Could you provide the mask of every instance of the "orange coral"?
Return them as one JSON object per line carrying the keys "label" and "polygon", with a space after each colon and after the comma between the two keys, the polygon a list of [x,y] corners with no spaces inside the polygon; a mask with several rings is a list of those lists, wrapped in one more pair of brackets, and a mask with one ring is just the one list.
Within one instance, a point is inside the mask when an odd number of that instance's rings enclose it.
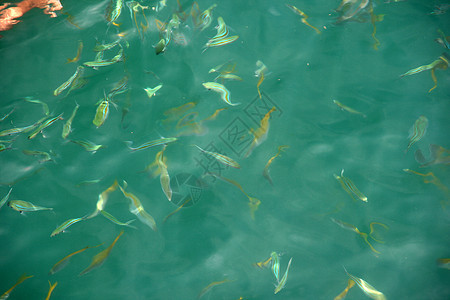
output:
{"label": "orange coral", "polygon": [[33,8],[38,7],[36,8],[44,9],[44,13],[50,15],[50,17],[57,17],[55,11],[61,10],[63,7],[59,0],[24,0],[19,3],[15,4],[17,6],[11,6],[11,3],[6,3],[0,6],[0,31],[5,31],[10,29],[16,24],[21,21],[16,19],[19,18],[27,12]]}

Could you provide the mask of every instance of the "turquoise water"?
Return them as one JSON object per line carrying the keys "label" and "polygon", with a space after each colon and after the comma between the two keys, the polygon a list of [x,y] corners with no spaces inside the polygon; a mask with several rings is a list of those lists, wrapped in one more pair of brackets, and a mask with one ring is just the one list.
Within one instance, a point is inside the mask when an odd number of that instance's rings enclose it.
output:
{"label": "turquoise water", "polygon": [[[0,210],[0,294],[9,289],[23,273],[35,276],[16,286],[9,299],[45,299],[49,283],[59,282],[50,299],[196,299],[210,283],[230,280],[209,289],[201,299],[332,299],[345,289],[348,279],[344,269],[369,283],[389,299],[449,299],[450,270],[438,267],[437,260],[450,257],[449,165],[436,164],[425,167],[414,158],[419,148],[428,160],[430,143],[449,149],[449,111],[450,79],[448,70],[436,69],[437,87],[429,93],[434,84],[429,71],[400,78],[408,70],[434,62],[447,50],[435,42],[439,29],[450,34],[449,13],[429,14],[444,1],[375,2],[373,12],[385,18],[375,23],[379,49],[375,50],[371,20],[336,24],[338,1],[290,1],[310,17],[306,20],[321,31],[321,35],[308,26],[281,1],[222,1],[213,10],[212,24],[201,32],[189,17],[177,31],[185,35],[186,45],[170,42],[165,52],[156,56],[154,46],[160,38],[154,19],[167,23],[178,9],[176,1],[169,0],[160,12],[145,10],[146,20],[138,13],[136,21],[151,24],[141,39],[126,5],[117,21],[121,27],[109,26],[104,16],[109,1],[62,1],[66,14],[51,18],[34,8],[13,29],[3,32],[0,41],[0,117],[14,111],[0,123],[0,130],[27,126],[62,113],[64,120],[58,120],[33,139],[27,138],[31,131],[0,138],[11,148],[1,152],[0,195],[2,199],[12,187],[9,200],[24,200],[54,210],[19,213],[4,205]],[[52,231],[66,220],[93,214],[99,195],[115,182],[139,198],[146,211],[156,220],[156,233],[130,213],[129,202],[118,188],[110,193],[105,210],[123,222],[134,219],[135,228],[121,227],[100,215],[73,225],[65,232],[50,238]],[[125,60],[96,70],[85,67],[85,86],[54,96],[53,91],[74,74],[78,65],[94,60],[96,42],[114,42],[121,31]],[[146,169],[163,146],[132,152],[123,141],[132,141],[134,147],[162,137],[179,137],[163,151],[173,193],[171,202],[164,194],[159,176]],[[216,92],[206,90],[202,85],[218,76],[207,71],[228,61],[242,81],[224,81],[236,106],[228,106]],[[99,129],[92,123],[99,102],[124,76],[128,76],[128,91],[113,97],[108,117]],[[258,268],[253,264],[267,260],[273,250],[280,255],[280,279],[291,257],[292,262],[285,288],[274,296],[276,280],[270,268]],[[202,52],[206,41],[215,35],[218,16],[223,17],[231,35],[239,35],[238,41]],[[429,120],[426,134],[405,153],[410,129],[421,114]],[[124,232],[102,266],[80,277],[94,256],[109,246],[123,228]],[[342,171],[369,200],[353,200],[333,175]],[[260,122],[273,106],[267,137],[246,157]],[[240,169],[224,166],[191,145],[230,156],[240,164]],[[371,221],[386,225],[373,225],[375,240],[367,239],[374,250],[355,232],[339,226],[332,219],[354,225],[360,232],[369,233]],[[101,245],[73,256],[69,265],[54,275],[47,275],[54,264],[67,255],[85,247]],[[106,146],[92,154],[69,140],[86,140]],[[61,137],[62,128],[78,102],[80,106],[67,139]],[[258,59],[267,66],[259,98],[255,73]],[[289,145],[269,166],[273,185],[263,176],[264,167],[281,145]],[[194,107],[168,121],[166,111],[192,102]],[[40,162],[42,157],[24,155],[23,149],[48,152],[52,161]],[[369,299],[356,285],[349,291],[346,299]],[[252,218],[247,195],[261,201]],[[66,64],[67,58],[75,58],[79,41],[84,45],[78,62]],[[164,85],[150,100],[143,88]],[[435,183],[425,183],[433,177],[407,173],[403,169],[435,174]],[[358,114],[339,109],[334,99],[362,113]],[[26,98],[40,100],[50,107],[46,117],[42,104],[26,102]],[[105,60],[117,55],[120,47],[105,51]],[[201,13],[215,2],[197,1]],[[214,120],[200,122],[224,107]],[[192,1],[181,1],[184,9],[189,13]],[[143,1],[142,5],[156,5],[156,1]],[[186,126],[179,120],[188,114]],[[164,219],[182,205],[178,212]]]}

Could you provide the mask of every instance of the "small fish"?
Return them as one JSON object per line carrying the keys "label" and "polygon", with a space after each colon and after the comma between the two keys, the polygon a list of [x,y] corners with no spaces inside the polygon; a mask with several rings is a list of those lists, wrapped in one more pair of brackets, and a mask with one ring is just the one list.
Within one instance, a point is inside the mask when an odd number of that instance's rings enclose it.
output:
{"label": "small fish", "polygon": [[10,149],[12,148],[10,147],[6,147],[6,145],[0,142],[0,152]]}
{"label": "small fish", "polygon": [[228,89],[223,85],[215,82],[206,82],[202,84],[206,89],[215,91],[216,92],[222,95],[221,96],[221,97],[224,102],[232,106],[235,106],[241,104],[239,103],[231,103],[230,99],[230,93]]}
{"label": "small fish", "polygon": [[258,69],[256,70],[255,71],[255,77],[260,77],[262,73],[266,73],[268,69],[267,70],[267,66],[261,61],[259,59],[256,63],[256,65]]}
{"label": "small fish", "polygon": [[153,88],[149,88],[151,87],[144,88],[145,92],[146,92],[149,99],[153,97],[158,90],[162,88],[163,85],[159,85]]}
{"label": "small fish", "polygon": [[308,17],[307,15],[296,7],[292,5],[288,4],[285,5],[292,10],[295,13],[301,16],[302,18],[302,20],[301,21],[306,25],[310,27],[316,31],[316,33],[321,34],[320,30],[308,23],[306,20]]}
{"label": "small fish", "polygon": [[280,155],[281,151],[285,151],[283,150],[290,147],[287,145],[283,145],[278,147],[278,151],[275,155],[270,158],[265,166],[263,173],[263,176],[268,180],[271,185],[273,185],[272,179],[271,179],[269,171],[269,167],[272,163],[274,159]]}
{"label": "small fish", "polygon": [[228,30],[226,25],[222,17],[218,17],[217,20],[218,24],[215,28],[217,29],[217,33],[214,37],[210,39],[210,41],[214,41],[215,40],[224,38],[228,36]]}
{"label": "small fish", "polygon": [[236,35],[234,36],[229,36],[224,38],[212,40],[210,40],[205,44],[205,48],[203,51],[203,52],[207,50],[210,47],[218,47],[226,45],[231,43],[235,41],[240,37]]}
{"label": "small fish", "polygon": [[10,200],[7,205],[13,209],[21,213],[25,212],[29,212],[45,210],[53,210],[53,208],[49,208],[38,206],[35,205],[29,202],[21,200]]}
{"label": "small fish", "polygon": [[272,260],[272,257],[269,257],[267,260],[256,263],[254,265],[260,268],[264,268],[267,267]]}
{"label": "small fish", "polygon": [[371,230],[369,234],[360,231],[358,228],[351,224],[346,223],[342,221],[331,218],[331,220],[342,228],[356,233],[361,236],[364,240],[369,246],[374,253],[380,254],[380,252],[376,250],[368,240],[368,237],[370,237],[374,240],[378,242],[382,242],[378,240],[374,238],[373,238],[372,234],[374,230],[373,227],[374,224],[382,225],[387,230],[387,226],[381,223],[376,222],[372,222],[370,225]]}
{"label": "small fish", "polygon": [[93,120],[93,124],[98,128],[103,125],[107,118],[109,114],[109,104],[110,102],[108,97],[107,97],[103,100],[102,100],[98,107],[97,107],[95,116]]}
{"label": "small fish", "polygon": [[146,149],[157,146],[162,145],[166,145],[166,144],[174,142],[178,140],[179,139],[175,137],[171,137],[169,138],[163,138],[147,142],[135,148],[131,147],[132,142],[128,141],[126,142],[129,149],[133,150],[131,151],[136,151]]}
{"label": "small fish", "polygon": [[198,17],[196,21],[196,26],[200,28],[201,32],[202,31],[208,27],[209,27],[212,21],[212,11],[217,5],[218,4],[214,4],[200,14]]}
{"label": "small fish", "polygon": [[124,76],[120,81],[115,84],[113,88],[109,91],[106,98],[111,99],[115,96],[122,93],[126,92],[128,89],[128,76]]}
{"label": "small fish", "polygon": [[38,161],[41,163],[48,161],[51,161],[52,159],[49,153],[41,151],[37,151],[27,150],[26,149],[22,151],[25,155],[34,156],[41,156],[42,158],[42,159]]}
{"label": "small fish", "polygon": [[366,118],[366,115],[345,105],[336,100],[333,100],[333,104],[334,103],[343,110],[344,110],[350,113],[354,114],[358,114]]}
{"label": "small fish", "polygon": [[135,221],[135,219],[128,221],[124,223],[120,221],[109,213],[103,210],[101,210],[101,214],[108,219],[114,223],[120,226],[126,226],[132,228],[137,229],[136,227],[129,225],[131,223]]}
{"label": "small fish", "polygon": [[4,121],[6,119],[15,111],[15,107],[13,107],[11,111],[10,111],[2,117],[0,118],[0,122]]}
{"label": "small fish", "polygon": [[152,230],[157,231],[156,223],[153,217],[146,212],[140,201],[134,194],[126,192],[123,187],[119,185],[119,187],[125,197],[129,199],[130,201],[129,209],[131,213],[135,214],[139,219],[141,222],[149,226]]}
{"label": "small fish", "polygon": [[[149,28],[149,24],[144,12],[144,9],[150,9],[149,6],[142,6],[139,2],[135,1],[130,1],[125,3],[128,7],[130,12],[131,18],[134,23],[139,35],[142,40],[144,39],[144,32],[141,32],[141,31],[138,25],[137,16],[139,9],[141,9],[142,15],[146,23],[145,28]],[[143,25],[142,21],[140,25]]]}
{"label": "small fish", "polygon": [[238,163],[234,160],[226,156],[219,153],[208,151],[205,150],[196,145],[193,146],[196,146],[202,152],[212,156],[213,157],[221,163],[225,165],[231,166],[231,167],[239,169],[240,167],[239,163]]}
{"label": "small fish", "polygon": [[218,285],[219,285],[223,284],[227,282],[231,282],[233,280],[226,279],[225,280],[213,282],[208,285],[204,288],[203,288],[201,292],[199,293],[198,298],[201,298],[203,296],[210,290],[214,287]]}
{"label": "small fish", "polygon": [[6,196],[1,199],[3,200],[0,200],[0,208],[7,202],[12,191],[12,188],[10,188],[10,189]]}
{"label": "small fish", "polygon": [[350,279],[354,281],[366,295],[372,299],[377,300],[386,300],[386,298],[383,293],[382,293],[378,291],[372,286],[368,283],[362,279],[352,275],[348,273],[344,266],[344,269],[347,274],[350,278]]}
{"label": "small fish", "polygon": [[96,208],[94,212],[90,215],[85,218],[90,219],[98,215],[98,213],[102,211],[106,205],[107,202],[109,197],[109,194],[116,190],[118,186],[118,183],[116,179],[113,184],[101,193],[98,196],[98,200],[96,204]]}
{"label": "small fish", "polygon": [[29,276],[28,276],[25,274],[23,274],[12,287],[0,296],[0,299],[2,300],[7,299],[12,291],[16,286],[20,284],[27,279],[33,277],[33,275]]}
{"label": "small fish", "polygon": [[103,148],[107,147],[103,145],[97,145],[89,141],[76,140],[72,140],[70,141],[81,146],[85,148],[85,150],[91,152],[95,153],[97,151],[102,148]]}
{"label": "small fish", "polygon": [[121,48],[116,56],[109,60],[96,60],[88,62],[83,63],[84,66],[95,68],[109,66],[123,60],[123,49]]}
{"label": "small fish", "polygon": [[56,282],[52,285],[50,281],[49,282],[49,286],[50,284],[49,290],[47,296],[45,300],[49,300],[52,293],[55,288],[56,287],[58,282]]}
{"label": "small fish", "polygon": [[62,134],[62,138],[65,139],[66,139],[72,130],[71,128],[73,120],[80,106],[77,102],[76,105],[70,117],[63,126]]}
{"label": "small fish", "polygon": [[280,262],[278,253],[274,252],[272,252],[270,256],[272,261],[272,271],[278,283],[280,281],[279,276],[279,274]]}
{"label": "small fish", "polygon": [[51,233],[50,237],[57,235],[66,231],[68,227],[72,226],[73,224],[77,223],[86,219],[86,215],[85,217],[77,218],[70,219],[66,221],[59,226]]}
{"label": "small fish", "polygon": [[83,43],[80,39],[80,41],[78,41],[78,44],[77,53],[75,57],[71,59],[69,58],[67,58],[67,62],[66,63],[78,62],[78,61],[80,58],[83,47]]}
{"label": "small fish", "polygon": [[201,121],[202,122],[208,121],[211,120],[215,120],[219,113],[224,110],[228,109],[230,107],[225,107],[227,108],[222,108],[218,109],[210,116]]}
{"label": "small fish", "polygon": [[105,17],[106,19],[109,24],[118,25],[114,23],[119,17],[121,13],[123,6],[123,0],[111,0],[106,10]]}
{"label": "small fish", "polygon": [[440,268],[449,269],[450,271],[450,258],[441,258],[443,259],[439,259],[438,258],[437,263]]}
{"label": "small fish", "polygon": [[423,155],[422,151],[420,149],[416,150],[415,154],[415,158],[417,162],[421,163],[420,167],[426,167],[431,165],[440,164],[449,165],[450,163],[450,150],[446,149],[443,147],[438,145],[432,144],[430,144],[429,147],[430,156],[430,160],[427,161]]}
{"label": "small fish", "polygon": [[283,276],[276,286],[275,291],[274,289],[274,294],[276,294],[281,291],[284,287],[286,283],[288,277],[288,273],[292,260],[292,258],[291,257],[288,263],[287,268]]}
{"label": "small fish", "polygon": [[63,112],[61,114],[55,117],[48,119],[38,126],[28,137],[28,139],[32,139],[35,137],[46,128],[51,125],[59,119],[62,119]]}
{"label": "small fish", "polygon": [[103,179],[101,178],[102,179],[97,179],[82,181],[77,184],[76,183],[76,187],[82,187],[80,186],[90,185],[98,183]]}
{"label": "small fish", "polygon": [[58,272],[68,265],[69,261],[70,263],[70,258],[75,255],[85,251],[86,250],[90,248],[95,248],[101,246],[103,243],[96,246],[90,247],[92,246],[87,246],[68,255],[63,258],[54,265],[49,272],[49,275],[52,275]]}
{"label": "small fish", "polygon": [[250,146],[244,157],[248,157],[252,152],[254,148],[262,143],[267,137],[267,136],[269,129],[269,120],[272,113],[272,112],[276,110],[276,107],[272,107],[261,120],[260,123],[260,127],[255,130],[252,129],[251,132],[252,133],[254,137]]}
{"label": "small fish", "polygon": [[449,65],[450,55],[446,54],[448,53],[443,53],[438,59],[427,65],[420,66],[409,71],[399,76],[402,77],[419,73],[427,70],[431,70],[431,75],[434,82],[434,86],[427,92],[430,92],[436,88],[437,86],[437,80],[435,74],[435,69],[439,68],[442,69],[447,69]]}
{"label": "small fish", "polygon": [[233,73],[235,69],[236,65],[236,63],[229,61],[228,62],[221,64],[211,69],[210,69],[208,73],[212,73],[217,72],[221,74],[226,74]]}
{"label": "small fish", "polygon": [[188,203],[193,199],[191,197],[187,197],[185,201],[176,209],[172,212],[167,215],[164,219],[163,222],[166,222],[169,217],[170,217],[179,211]]}
{"label": "small fish", "polygon": [[348,280],[348,284],[347,286],[339,295],[334,298],[334,300],[340,300],[344,299],[348,292],[355,284],[355,282],[351,279]]}
{"label": "small fish", "polygon": [[20,133],[25,132],[28,130],[37,126],[37,123],[35,123],[35,124],[23,127],[18,127],[4,130],[0,132],[0,137],[16,134]]}
{"label": "small fish", "polygon": [[97,44],[93,49],[94,52],[101,52],[112,49],[114,47],[120,43],[121,39],[119,39],[111,43],[105,44]]}
{"label": "small fish", "polygon": [[156,161],[158,165],[160,172],[160,181],[162,189],[168,200],[171,201],[172,195],[172,190],[170,184],[170,177],[169,175],[167,166],[165,162],[163,154],[167,146],[168,145],[165,145],[162,151],[160,151],[157,155]]}
{"label": "small fish", "polygon": [[344,170],[343,168],[340,176],[334,174],[334,177],[339,181],[346,192],[355,200],[354,195],[355,196],[362,201],[366,202],[368,201],[367,197],[360,192],[349,178],[343,176]]}
{"label": "small fish", "polygon": [[250,208],[251,218],[254,219],[254,213],[258,208],[261,203],[262,202],[258,199],[247,194],[239,183],[234,180],[218,175],[214,173],[208,172],[207,175],[215,177],[227,182],[235,186],[239,189],[240,189],[243,194],[249,199],[249,203],[248,204]]}
{"label": "small fish", "polygon": [[242,81],[243,79],[237,75],[229,73],[230,74],[220,74],[213,80],[216,81],[219,79],[221,79],[223,83],[224,80],[229,80]]}
{"label": "small fish", "polygon": [[[442,183],[440,179],[435,175],[431,172],[429,172],[425,174],[421,173],[408,169],[403,169],[403,171],[417,175],[424,177],[423,179],[424,183],[431,183],[433,184],[441,190],[445,195],[447,199],[450,199],[450,191],[448,187]],[[446,202],[442,201],[441,202],[442,205],[445,209]],[[431,179],[427,178],[431,177]]]}
{"label": "small fish", "polygon": [[161,38],[159,42],[153,46],[155,49],[156,55],[158,55],[165,52],[167,44],[165,39],[163,38]]}
{"label": "small fish", "polygon": [[82,276],[96,268],[101,266],[109,255],[112,249],[120,237],[124,232],[123,230],[122,230],[110,246],[93,257],[91,264],[84,270],[78,276]]}
{"label": "small fish", "polygon": [[71,86],[75,79],[82,76],[84,72],[84,67],[82,66],[78,66],[75,73],[65,82],[54,91],[54,96],[58,96],[60,94],[66,89],[70,86]]}
{"label": "small fish", "polygon": [[425,116],[421,115],[415,122],[413,126],[410,131],[409,142],[406,150],[405,153],[409,150],[411,146],[417,142],[425,135],[428,125],[428,120]]}
{"label": "small fish", "polygon": [[44,102],[36,99],[34,99],[30,97],[25,97],[25,101],[32,103],[41,104],[43,107],[44,112],[46,116],[49,115],[49,109],[48,105]]}
{"label": "small fish", "polygon": [[259,88],[262,83],[264,80],[264,72],[260,72],[259,81],[258,79],[257,88],[258,94],[261,100],[262,96],[261,98],[261,93]]}

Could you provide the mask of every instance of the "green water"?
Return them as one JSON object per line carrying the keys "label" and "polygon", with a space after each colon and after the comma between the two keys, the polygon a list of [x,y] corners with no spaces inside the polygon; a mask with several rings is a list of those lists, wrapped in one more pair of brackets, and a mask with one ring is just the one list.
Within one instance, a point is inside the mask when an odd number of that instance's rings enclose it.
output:
{"label": "green water", "polygon": [[[67,14],[51,18],[34,8],[0,39],[0,117],[15,109],[0,125],[0,130],[31,125],[45,116],[42,105],[25,101],[27,96],[47,103],[50,117],[63,113],[64,120],[58,120],[30,141],[25,133],[0,138],[4,140],[14,139],[10,149],[0,152],[0,198],[12,188],[10,200],[23,200],[55,210],[20,214],[5,205],[0,209],[0,294],[9,289],[23,273],[35,275],[16,287],[9,299],[44,299],[48,291],[48,281],[58,282],[51,299],[194,299],[212,282],[231,280],[210,289],[201,299],[332,299],[346,288],[348,279],[343,266],[354,276],[362,278],[390,299],[450,299],[450,270],[438,267],[437,260],[450,257],[450,176],[448,165],[438,164],[422,168],[413,155],[420,148],[428,160],[430,143],[449,149],[449,70],[436,69],[437,88],[428,93],[434,84],[429,71],[399,78],[406,71],[432,62],[448,50],[435,42],[438,28],[450,34],[449,14],[428,14],[445,1],[414,1],[374,4],[374,14],[384,14],[383,21],[375,23],[379,49],[373,49],[372,22],[346,22],[335,26],[339,1],[288,1],[309,15],[308,22],[322,31],[319,35],[280,1],[217,1],[211,26],[200,32],[190,18],[179,25],[188,45],[171,42],[164,53],[156,55],[153,46],[159,39],[155,18],[167,23],[178,8],[176,1],[169,0],[162,11],[144,11],[150,26],[141,40],[126,5],[119,18],[120,28],[108,27],[103,14],[109,1],[61,1],[79,29],[67,21]],[[156,233],[138,219],[131,224],[137,229],[118,226],[100,215],[73,225],[68,231],[50,238],[51,232],[66,220],[93,213],[99,195],[116,181],[139,198],[146,211],[154,217],[158,229]],[[189,102],[197,103],[188,112],[192,123],[206,119],[218,109],[228,107],[213,120],[202,122],[203,132],[185,132],[164,151],[174,197],[170,203],[163,192],[159,177],[144,171],[163,146],[132,152],[123,141],[132,141],[134,147],[159,138],[176,136],[189,127],[175,128],[178,120],[166,122],[164,112]],[[82,88],[54,97],[52,92],[73,75],[78,65],[95,59],[95,41],[114,42],[119,31],[126,33],[121,43],[126,60],[95,70],[86,66],[84,75],[87,82]],[[208,91],[201,85],[216,78],[207,71],[226,62],[236,63],[234,71],[243,81],[224,81],[236,106],[228,106],[215,91]],[[92,124],[100,98],[125,76],[129,76],[127,92],[114,96],[106,122],[98,129]],[[252,264],[266,260],[273,250],[280,254],[280,277],[284,274],[289,258],[293,258],[285,288],[274,296],[276,280],[270,268],[260,269]],[[136,218],[129,210],[129,202],[118,189],[110,194],[105,210],[123,222]],[[231,35],[239,35],[238,41],[202,52],[204,44],[215,35],[218,16],[223,16]],[[263,117],[273,106],[277,109],[270,115],[268,137],[245,157],[253,138],[249,131],[258,128]],[[88,267],[94,255],[107,248],[124,228],[124,232],[102,266],[81,277],[77,274]],[[425,135],[406,152],[409,131],[421,114],[430,121]],[[361,232],[369,233],[371,221],[389,226],[388,231],[376,224],[373,236],[385,243],[369,240],[375,251],[359,235],[332,222],[331,218],[356,226]],[[369,200],[352,200],[333,175],[342,171]],[[224,166],[191,145],[228,155],[240,164],[240,170]],[[73,256],[69,265],[54,275],[47,275],[53,264],[76,250],[103,244]],[[239,183],[247,195],[261,200],[252,220],[247,196],[236,185],[205,174],[209,171]],[[267,66],[259,99],[255,74],[257,59]],[[91,153],[68,140],[88,140],[107,147]],[[281,145],[289,145],[269,166],[273,185],[262,176],[265,165]],[[60,135],[77,102],[80,106],[66,141]],[[40,157],[23,155],[23,149],[49,152],[53,160],[39,163]],[[407,168],[423,174],[432,172],[442,185],[423,182],[432,178],[404,172]],[[369,299],[356,285],[349,292],[346,299]],[[365,115],[348,113],[334,104],[333,98]],[[164,85],[150,100],[143,89],[160,84]],[[84,45],[79,62],[65,64],[76,55],[79,40]],[[105,59],[111,59],[120,49],[116,47],[105,52]],[[215,1],[197,1],[201,12]],[[190,195],[192,199],[164,222]],[[192,1],[181,1],[189,13]],[[140,13],[136,22],[146,22]],[[94,179],[96,183],[78,185]],[[157,3],[143,1],[143,6]]]}

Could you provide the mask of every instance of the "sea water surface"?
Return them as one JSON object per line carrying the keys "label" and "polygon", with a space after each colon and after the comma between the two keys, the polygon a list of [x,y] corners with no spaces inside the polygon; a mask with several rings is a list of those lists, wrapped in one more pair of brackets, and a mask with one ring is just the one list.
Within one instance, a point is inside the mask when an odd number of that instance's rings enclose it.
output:
{"label": "sea water surface", "polygon": [[[366,281],[389,299],[450,299],[450,270],[437,261],[450,258],[450,176],[447,150],[440,153],[448,162],[425,166],[414,157],[418,150],[430,161],[429,144],[450,148],[450,78],[448,69],[435,68],[437,87],[429,92],[434,84],[430,70],[400,78],[406,71],[431,63],[450,51],[434,41],[440,37],[438,30],[450,35],[449,1],[371,1],[372,15],[366,7],[358,20],[337,23],[339,1],[234,1],[166,1],[165,7],[158,1],[137,1],[150,9],[137,8],[135,14],[125,3],[115,25],[108,23],[104,16],[110,1],[67,0],[55,19],[34,8],[0,39],[0,118],[11,112],[0,124],[0,131],[32,125],[41,119],[64,115],[31,140],[28,132],[1,137],[7,149],[0,153],[0,199],[12,189],[9,200],[22,200],[54,210],[20,213],[5,205],[0,208],[0,295],[7,291],[23,273],[34,275],[13,289],[10,299],[45,299],[50,283],[58,282],[50,299],[333,299],[347,287],[349,273]],[[130,202],[118,188],[112,188],[104,210],[123,222],[135,219],[131,227],[121,227],[100,214],[70,226],[67,231],[50,238],[51,233],[66,220],[93,214],[100,194],[116,182],[127,192],[135,195],[156,222],[156,232],[130,212]],[[123,48],[124,58],[113,65],[96,68],[85,67],[82,87],[53,96],[55,89],[68,80],[83,63],[95,60],[97,43],[110,43],[120,39],[120,45],[104,52],[104,60],[111,59]],[[201,83],[212,82],[219,73],[209,73],[210,69],[225,63],[225,72],[240,76],[242,81],[216,80],[228,88],[233,107],[224,102],[219,93],[205,89]],[[106,121],[98,129],[93,123],[100,101],[125,75],[129,79],[125,91],[112,97]],[[292,261],[284,289],[274,295],[277,280],[269,264],[261,269],[254,264],[267,260],[274,251],[280,256],[280,281],[291,257]],[[216,34],[217,17],[224,19],[230,35],[240,36],[231,44],[204,49],[206,42]],[[167,25],[176,14],[181,20],[164,52],[157,55],[154,46],[166,34],[158,30],[156,19]],[[171,202],[164,194],[157,165],[147,168],[158,156],[166,164],[172,191]],[[425,135],[407,150],[410,130],[421,115],[428,119]],[[101,266],[79,277],[96,255],[109,246],[123,229],[123,233]],[[353,199],[335,177],[342,172],[368,200]],[[175,142],[138,151],[129,150],[126,140],[135,147],[162,137],[178,137]],[[240,164],[239,170],[223,164],[192,145],[230,157]],[[88,246],[97,246],[72,256],[69,264],[54,275],[48,274],[53,265],[69,254]],[[77,103],[79,107],[67,140],[60,136]],[[210,25],[201,31],[199,15],[213,5]],[[72,142],[80,140],[106,146],[92,153]],[[350,289],[346,299],[369,299],[357,285]],[[266,165],[282,145],[286,145],[269,167],[272,184],[262,175]],[[285,4],[293,5],[308,15],[309,26]],[[47,152],[51,160],[24,154],[24,150]],[[255,75],[258,60],[266,66],[263,80]],[[67,63],[67,58],[75,58],[80,41],[84,45],[77,62]],[[257,129],[268,134],[252,147]],[[163,85],[150,99],[143,90]],[[353,113],[336,106],[334,99],[360,113]],[[48,116],[43,105],[26,100],[40,100],[48,106]],[[221,109],[215,118],[208,118]]]}

